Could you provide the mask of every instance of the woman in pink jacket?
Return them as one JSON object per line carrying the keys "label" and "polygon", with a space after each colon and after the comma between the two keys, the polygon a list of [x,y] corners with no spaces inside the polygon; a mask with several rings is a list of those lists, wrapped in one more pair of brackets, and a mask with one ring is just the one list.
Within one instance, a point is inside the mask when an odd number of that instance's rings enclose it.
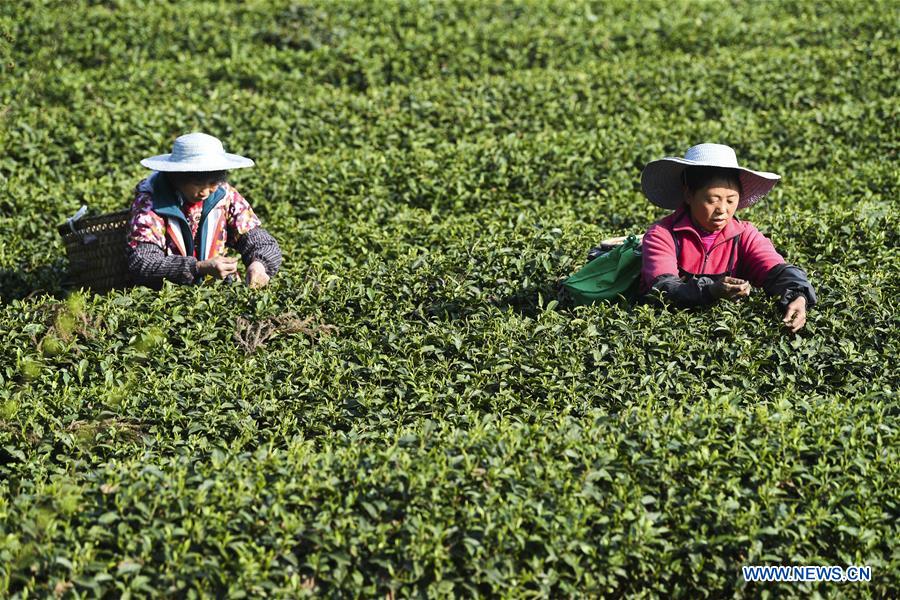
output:
{"label": "woman in pink jacket", "polygon": [[700,144],[689,149],[684,158],[668,157],[648,163],[642,172],[642,188],[651,203],[675,211],[651,226],[643,238],[641,288],[644,293],[658,292],[680,307],[707,305],[721,299],[735,300],[749,296],[752,286],[762,288],[769,296],[778,296],[785,326],[795,333],[806,324],[806,310],[817,302],[815,292],[802,269],[785,262],[768,239],[751,224],[735,217],[736,210],[751,206],[771,190],[781,177],[772,173],[755,171],[739,166],[733,148],[717,144]]}

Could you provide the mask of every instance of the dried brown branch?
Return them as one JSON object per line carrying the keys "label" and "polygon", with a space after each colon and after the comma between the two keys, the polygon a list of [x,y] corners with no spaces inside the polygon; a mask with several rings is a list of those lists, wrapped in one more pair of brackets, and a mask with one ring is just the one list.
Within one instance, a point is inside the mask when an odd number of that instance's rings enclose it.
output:
{"label": "dried brown branch", "polygon": [[93,436],[95,436],[102,431],[114,429],[128,439],[137,439],[142,431],[142,427],[139,422],[116,417],[111,417],[99,420],[75,420],[66,427],[66,431],[78,434],[83,433]]}
{"label": "dried brown branch", "polygon": [[254,352],[275,336],[301,333],[314,340],[331,335],[338,330],[335,326],[316,322],[315,318],[311,316],[302,319],[294,312],[287,312],[280,315],[263,319],[255,322],[241,316],[236,317],[234,338],[235,342],[248,355]]}

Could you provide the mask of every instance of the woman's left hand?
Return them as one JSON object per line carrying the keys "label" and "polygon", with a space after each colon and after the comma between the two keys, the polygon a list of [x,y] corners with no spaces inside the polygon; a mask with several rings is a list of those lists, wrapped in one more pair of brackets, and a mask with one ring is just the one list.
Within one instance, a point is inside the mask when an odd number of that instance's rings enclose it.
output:
{"label": "woman's left hand", "polygon": [[248,266],[246,276],[246,282],[249,287],[254,288],[263,287],[268,284],[270,278],[265,269],[264,265],[258,261],[254,261]]}
{"label": "woman's left hand", "polygon": [[801,295],[791,301],[786,310],[783,321],[784,325],[790,329],[794,333],[803,328],[806,322],[806,312],[807,302],[805,296]]}

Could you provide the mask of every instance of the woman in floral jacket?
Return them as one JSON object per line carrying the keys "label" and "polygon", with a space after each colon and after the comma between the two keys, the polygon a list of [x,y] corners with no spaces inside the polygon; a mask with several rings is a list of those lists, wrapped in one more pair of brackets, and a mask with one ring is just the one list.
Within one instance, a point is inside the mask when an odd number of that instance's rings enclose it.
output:
{"label": "woman in floral jacket", "polygon": [[176,138],[172,153],[141,160],[142,165],[156,171],[137,185],[129,219],[126,253],[130,272],[135,283],[159,287],[164,279],[183,284],[194,284],[209,275],[217,279],[232,279],[237,272],[237,258],[225,256],[226,248],[236,248],[246,267],[246,283],[254,287],[265,286],[279,269],[282,259],[280,248],[274,238],[261,227],[260,221],[242,195],[227,182],[228,170],[253,166],[253,160],[226,152],[218,138],[201,133],[192,133]]}

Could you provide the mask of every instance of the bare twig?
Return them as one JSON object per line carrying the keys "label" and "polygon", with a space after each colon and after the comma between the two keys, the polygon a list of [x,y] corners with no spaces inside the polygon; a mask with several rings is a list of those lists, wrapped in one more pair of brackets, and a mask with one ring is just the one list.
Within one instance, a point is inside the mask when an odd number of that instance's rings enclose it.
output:
{"label": "bare twig", "polygon": [[95,435],[101,431],[109,430],[114,428],[118,432],[122,433],[127,439],[136,439],[142,431],[141,423],[116,417],[110,417],[99,420],[75,420],[67,426],[66,430],[73,433],[87,432],[91,435]]}
{"label": "bare twig", "polygon": [[242,316],[236,317],[234,339],[237,345],[243,349],[246,354],[251,354],[273,337],[282,334],[292,334],[301,333],[313,340],[328,336],[337,331],[336,327],[326,324],[317,324],[311,315],[302,319],[292,312],[288,312],[277,316],[267,318],[254,322]]}

